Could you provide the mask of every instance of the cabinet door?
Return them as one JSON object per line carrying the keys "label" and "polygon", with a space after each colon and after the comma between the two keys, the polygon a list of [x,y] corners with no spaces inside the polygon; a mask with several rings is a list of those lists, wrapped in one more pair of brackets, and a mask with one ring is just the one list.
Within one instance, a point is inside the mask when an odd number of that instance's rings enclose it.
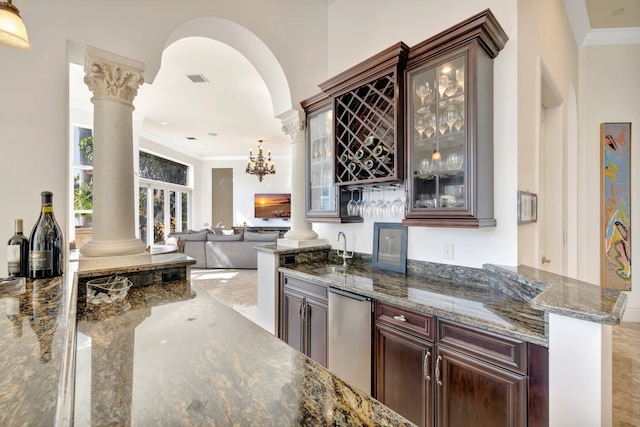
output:
{"label": "cabinet door", "polygon": [[376,322],[375,327],[376,356],[375,383],[375,397],[380,401],[419,426],[429,427],[433,426],[434,417],[433,412],[433,378],[432,371],[434,349],[431,343]]}
{"label": "cabinet door", "polygon": [[305,315],[304,319],[305,323],[305,354],[323,366],[327,367],[328,320],[328,303],[311,298],[307,298],[305,306]]}
{"label": "cabinet door", "polygon": [[334,161],[333,116],[332,105],[329,103],[316,111],[309,111],[307,119],[307,169],[308,173],[307,200],[307,216],[319,218],[326,217],[339,217],[339,208],[336,195],[336,188],[334,184]]}
{"label": "cabinet door", "polygon": [[294,291],[290,288],[285,286],[283,289],[281,306],[281,339],[297,350],[303,352],[303,346],[304,340],[302,323],[305,301],[304,296]]}
{"label": "cabinet door", "polygon": [[526,427],[527,402],[526,397],[527,376],[517,374],[455,351],[438,346],[435,364],[435,370],[437,409],[436,427]]}

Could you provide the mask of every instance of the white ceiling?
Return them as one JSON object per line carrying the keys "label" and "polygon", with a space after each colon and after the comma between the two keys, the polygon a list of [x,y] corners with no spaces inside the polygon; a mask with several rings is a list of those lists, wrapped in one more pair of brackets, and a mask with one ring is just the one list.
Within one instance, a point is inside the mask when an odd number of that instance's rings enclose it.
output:
{"label": "white ceiling", "polygon": [[[160,69],[154,82],[143,84],[134,102],[137,114],[144,116],[140,131],[173,148],[201,159],[210,159],[221,156],[246,156],[250,147],[255,149],[258,139],[263,139],[265,148],[270,148],[275,156],[289,154],[290,138],[282,132],[280,120],[274,118],[270,96],[263,80],[251,63],[237,51],[218,41],[199,37],[178,40],[164,50]],[[640,0],[564,0],[567,11],[579,45],[583,44],[576,30],[576,24],[581,29],[583,38],[594,30],[628,27],[640,27]],[[70,91],[72,101],[88,104],[91,94],[83,83],[82,66],[72,67]],[[208,83],[194,83],[187,78],[187,74],[201,74],[207,79]]]}

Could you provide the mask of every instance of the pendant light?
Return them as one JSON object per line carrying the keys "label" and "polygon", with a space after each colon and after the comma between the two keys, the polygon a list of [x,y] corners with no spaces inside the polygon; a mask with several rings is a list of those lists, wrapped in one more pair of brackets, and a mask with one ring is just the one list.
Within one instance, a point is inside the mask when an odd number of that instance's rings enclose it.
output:
{"label": "pendant light", "polygon": [[32,50],[32,46],[28,39],[26,28],[19,14],[19,10],[12,4],[12,0],[0,2],[0,44],[23,50]]}

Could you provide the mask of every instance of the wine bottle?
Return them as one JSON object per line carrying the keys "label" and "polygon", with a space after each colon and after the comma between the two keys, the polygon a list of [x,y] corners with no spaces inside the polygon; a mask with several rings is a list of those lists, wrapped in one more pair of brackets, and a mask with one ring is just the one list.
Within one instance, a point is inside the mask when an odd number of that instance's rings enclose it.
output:
{"label": "wine bottle", "polygon": [[29,267],[29,277],[33,279],[48,278],[62,275],[63,265],[63,236],[60,228],[53,214],[52,200],[53,194],[48,191],[41,192],[42,204],[40,216],[31,233],[30,238]]}
{"label": "wine bottle", "polygon": [[9,239],[7,249],[8,275],[18,277],[28,277],[29,255],[29,241],[23,234],[23,219],[15,219],[15,234]]}

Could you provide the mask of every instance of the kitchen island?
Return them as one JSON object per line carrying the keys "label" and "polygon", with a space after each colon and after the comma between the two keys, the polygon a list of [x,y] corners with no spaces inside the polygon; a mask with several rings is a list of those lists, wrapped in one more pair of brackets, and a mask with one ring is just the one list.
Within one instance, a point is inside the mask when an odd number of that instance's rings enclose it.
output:
{"label": "kitchen island", "polygon": [[[198,288],[192,287],[186,278],[130,288],[126,299],[129,307],[121,311],[116,307],[87,306],[77,285],[88,278],[72,269],[65,277],[41,281],[27,281],[24,286],[9,290],[1,298],[18,298],[19,322],[10,317],[0,323],[2,344],[0,358],[3,370],[0,425],[240,425],[244,426],[319,425],[413,425],[371,397],[352,387]],[[153,265],[157,277],[163,270],[191,264],[192,260],[182,255],[166,255]],[[15,325],[24,323],[27,318],[32,329],[24,328],[20,337]],[[91,272],[90,278],[107,272]],[[13,317],[15,301],[9,301]]]}

